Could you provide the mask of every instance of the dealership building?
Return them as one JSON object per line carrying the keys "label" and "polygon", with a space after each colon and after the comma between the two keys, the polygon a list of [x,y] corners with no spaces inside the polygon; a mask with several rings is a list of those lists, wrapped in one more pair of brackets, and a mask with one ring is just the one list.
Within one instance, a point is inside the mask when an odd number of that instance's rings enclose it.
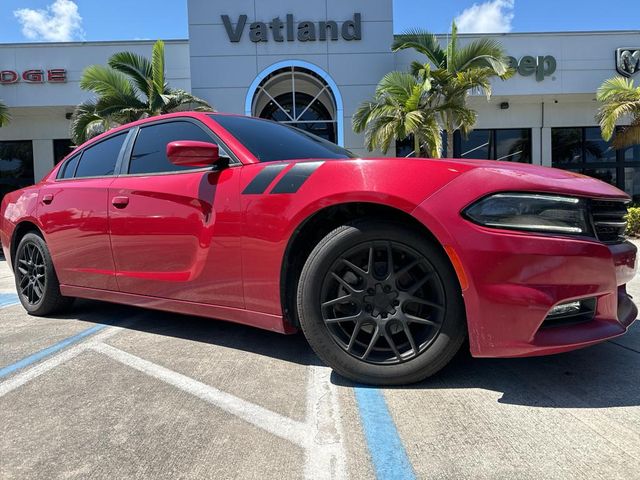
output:
{"label": "dealership building", "polygon": [[[352,116],[360,103],[371,97],[378,81],[391,70],[407,70],[412,60],[427,61],[412,51],[391,52],[394,33],[392,0],[283,0],[266,2],[258,0],[188,0],[189,39],[166,41],[166,70],[170,86],[188,90],[211,103],[219,111],[259,116],[297,126],[349,148],[359,156],[372,155],[364,148],[363,137],[351,129]],[[455,135],[454,156],[530,163],[567,169],[598,177],[623,189],[640,201],[640,146],[617,152],[602,140],[595,116],[598,106],[594,94],[604,80],[618,74],[634,77],[640,68],[640,31],[513,33],[491,35],[503,44],[517,73],[507,81],[495,80],[491,99],[474,94],[469,102],[479,115],[475,130],[466,138]],[[125,50],[150,56],[153,41],[120,42],[25,43],[0,45],[0,99],[9,106],[13,122],[0,129],[0,174],[3,192],[39,180],[70,150],[69,119],[74,106],[92,96],[78,87],[83,69],[92,64],[105,64],[110,54]],[[411,155],[411,148],[401,143],[389,155]],[[429,28],[428,18],[416,20],[416,27]],[[480,36],[461,35],[460,44]]]}

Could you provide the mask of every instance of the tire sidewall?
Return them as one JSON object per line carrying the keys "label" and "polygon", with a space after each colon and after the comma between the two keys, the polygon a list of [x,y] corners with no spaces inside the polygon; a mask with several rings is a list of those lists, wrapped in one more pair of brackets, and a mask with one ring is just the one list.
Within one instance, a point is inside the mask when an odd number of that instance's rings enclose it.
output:
{"label": "tire sidewall", "polygon": [[[328,364],[345,377],[365,383],[382,384],[396,384],[417,382],[439,370],[456,354],[466,335],[466,326],[462,296],[455,272],[439,246],[432,243],[423,235],[401,225],[389,222],[361,221],[338,228],[317,245],[304,266],[298,287],[298,310],[303,331],[314,351]],[[445,314],[441,330],[428,348],[417,357],[404,363],[393,365],[376,365],[359,360],[343,350],[333,338],[322,318],[320,305],[322,286],[325,278],[341,254],[359,244],[377,240],[398,242],[412,248],[425,257],[433,266],[442,283],[445,294]]]}
{"label": "tire sidewall", "polygon": [[[45,241],[40,235],[33,233],[27,233],[21,240],[16,251],[14,268],[14,272],[16,287],[20,301],[23,306],[28,313],[37,315],[46,308],[51,296],[56,294],[59,289],[58,282],[53,267],[50,254]],[[24,249],[29,244],[34,244],[39,248],[42,254],[45,266],[44,288],[44,292],[38,303],[33,305],[29,304],[28,300],[21,292],[18,277],[18,273],[19,259]]]}

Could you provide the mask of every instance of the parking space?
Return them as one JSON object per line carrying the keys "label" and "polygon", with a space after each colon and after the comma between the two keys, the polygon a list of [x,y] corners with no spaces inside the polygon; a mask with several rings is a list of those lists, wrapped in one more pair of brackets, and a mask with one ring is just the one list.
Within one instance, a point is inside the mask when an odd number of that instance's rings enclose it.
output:
{"label": "parking space", "polygon": [[[285,336],[222,322],[96,302],[78,301],[69,315],[46,319],[29,317],[15,302],[13,280],[5,262],[0,262],[0,478],[305,478],[526,478],[640,478],[640,328],[636,324],[626,337],[591,348],[557,356],[526,359],[476,360],[462,354],[438,376],[419,385],[390,389],[365,388],[348,383],[318,362],[301,335]],[[635,281],[630,290],[640,298],[640,281]]]}

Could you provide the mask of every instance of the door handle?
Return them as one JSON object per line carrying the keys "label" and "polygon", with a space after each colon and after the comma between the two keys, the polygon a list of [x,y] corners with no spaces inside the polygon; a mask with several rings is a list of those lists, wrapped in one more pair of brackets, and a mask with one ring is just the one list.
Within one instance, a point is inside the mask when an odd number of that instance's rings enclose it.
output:
{"label": "door handle", "polygon": [[52,203],[53,199],[53,195],[51,194],[44,194],[42,198],[42,203],[48,205]]}
{"label": "door handle", "polygon": [[126,196],[115,196],[117,197],[113,197],[112,202],[113,206],[117,208],[125,208],[128,204],[130,199]]}

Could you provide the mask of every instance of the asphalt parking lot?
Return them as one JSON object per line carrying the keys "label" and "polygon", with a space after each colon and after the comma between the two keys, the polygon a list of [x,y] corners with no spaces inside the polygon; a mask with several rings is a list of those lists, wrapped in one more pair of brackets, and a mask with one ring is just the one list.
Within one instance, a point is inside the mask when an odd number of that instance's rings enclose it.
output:
{"label": "asphalt parking lot", "polygon": [[[584,350],[548,357],[524,359],[479,360],[463,355],[434,378],[412,387],[387,389],[355,387],[320,364],[301,336],[283,336],[247,327],[203,319],[96,302],[79,301],[68,315],[48,319],[28,317],[17,303],[12,275],[5,262],[0,260],[0,478],[81,478],[217,478],[295,479],[350,478],[499,479],[640,478],[640,325],[635,325],[627,336]],[[630,286],[631,293],[640,299],[640,279]]]}

